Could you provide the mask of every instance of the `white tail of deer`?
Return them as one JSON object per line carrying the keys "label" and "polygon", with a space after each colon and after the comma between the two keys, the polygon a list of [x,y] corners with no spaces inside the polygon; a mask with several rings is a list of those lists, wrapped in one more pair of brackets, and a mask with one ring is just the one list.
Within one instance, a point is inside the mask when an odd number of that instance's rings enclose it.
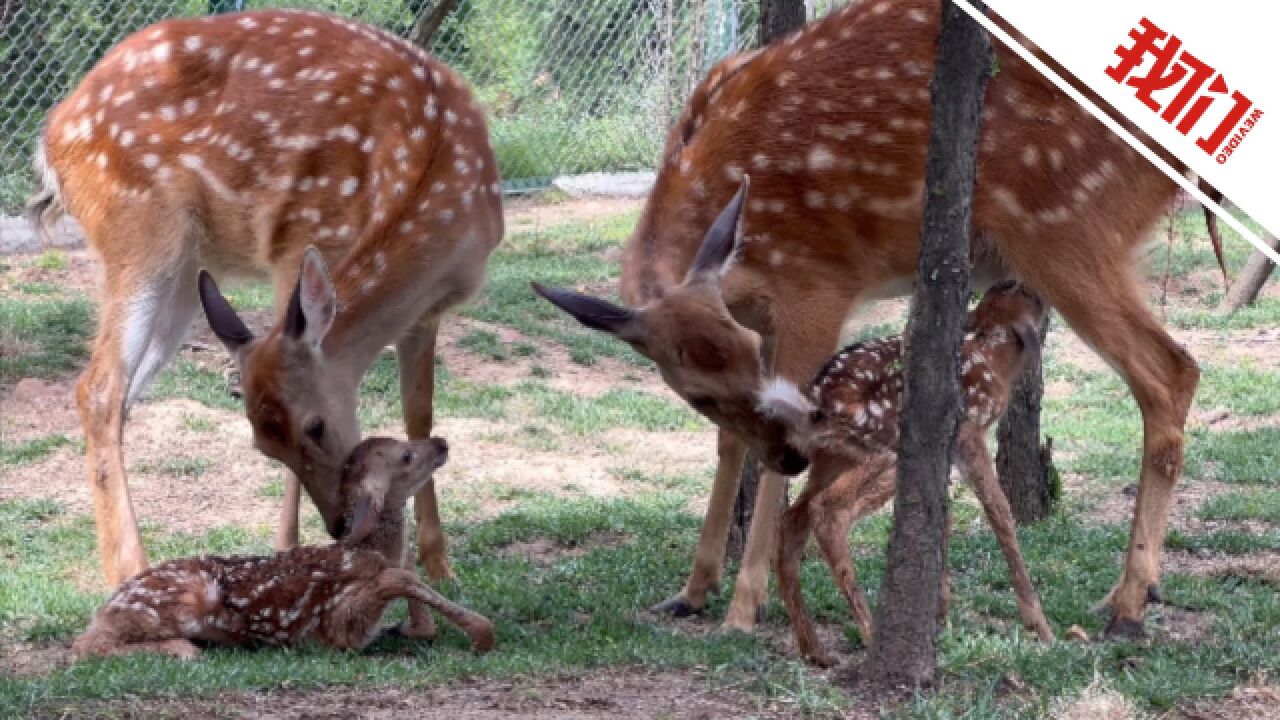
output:
{"label": "white tail of deer", "polygon": [[[938,0],[868,0],[854,3],[757,52],[722,60],[697,89],[668,137],[656,183],[624,255],[621,291],[625,309],[566,291],[546,290],[549,299],[591,327],[613,333],[656,362],[669,385],[721,428],[718,470],[691,575],[682,591],[659,607],[679,614],[700,610],[721,578],[726,533],[743,459],[748,446],[767,464],[727,625],[749,630],[766,596],[768,567],[787,468],[788,447],[781,423],[758,409],[764,377],[775,375],[804,384],[834,351],[843,319],[860,303],[909,291],[916,269],[930,113],[930,89],[940,16]],[[998,46],[998,70],[988,85],[974,199],[973,283],[983,288],[1007,277],[1019,277],[1058,310],[1071,327],[1125,378],[1143,414],[1145,431],[1139,493],[1125,567],[1112,595],[1112,633],[1140,631],[1149,591],[1157,584],[1170,497],[1182,463],[1184,422],[1200,375],[1194,360],[1165,331],[1146,306],[1132,267],[1138,246],[1175,197],[1177,186],[1014,54]],[[704,233],[750,173],[750,198],[732,203],[741,208],[740,234]]]}
{"label": "white tail of deer", "polygon": [[[179,347],[202,300],[210,325],[240,365],[246,409],[258,448],[292,470],[277,544],[284,549],[297,543],[298,481],[308,492],[332,531],[340,463],[358,440],[356,385],[384,346],[395,342],[408,437],[427,438],[432,427],[433,357],[439,317],[478,288],[489,255],[503,234],[500,182],[482,113],[461,78],[426,53],[381,30],[324,13],[279,10],[168,20],[137,32],[109,51],[70,95],[49,112],[36,160],[47,187],[29,206],[29,214],[47,221],[60,204],[80,221],[105,270],[97,337],[76,393],[87,441],[89,479],[106,579],[114,585],[147,565],[128,491],[121,440],[128,407]],[[251,333],[218,291],[213,277],[265,277],[275,284],[276,325],[260,337]],[[420,555],[433,579],[450,573],[432,486],[415,498]]]}

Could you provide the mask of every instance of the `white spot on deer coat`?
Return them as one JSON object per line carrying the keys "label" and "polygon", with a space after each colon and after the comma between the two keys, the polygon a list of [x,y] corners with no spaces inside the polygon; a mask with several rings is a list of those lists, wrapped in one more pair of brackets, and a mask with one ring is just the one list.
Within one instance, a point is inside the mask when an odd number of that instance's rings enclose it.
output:
{"label": "white spot on deer coat", "polygon": [[818,144],[812,147],[808,156],[808,166],[811,171],[817,172],[831,169],[835,164],[835,157],[827,146]]}

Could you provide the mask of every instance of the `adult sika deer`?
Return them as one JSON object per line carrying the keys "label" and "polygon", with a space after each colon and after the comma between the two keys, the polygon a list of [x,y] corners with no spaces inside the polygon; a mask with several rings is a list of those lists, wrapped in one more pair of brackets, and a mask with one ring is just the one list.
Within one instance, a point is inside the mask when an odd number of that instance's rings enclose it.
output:
{"label": "adult sika deer", "polygon": [[[750,447],[766,466],[727,625],[748,630],[762,606],[784,478],[801,467],[781,425],[758,408],[764,377],[776,374],[798,384],[809,380],[835,349],[843,319],[861,303],[908,292],[916,270],[933,68],[940,17],[938,0],[870,0],[854,3],[757,52],[735,55],[716,66],[697,89],[668,137],[656,182],[624,255],[620,290],[626,308],[560,289],[543,291],[552,301],[587,325],[614,334],[653,360],[670,386],[719,427],[719,464],[691,575],[681,593],[659,606],[678,614],[700,610],[721,577],[726,532],[744,453]],[[988,85],[974,196],[973,284],[981,288],[1015,276],[1046,300],[1126,380],[1145,422],[1140,486],[1124,570],[1108,599],[1113,611],[1109,633],[1140,633],[1148,595],[1156,589],[1171,493],[1182,464],[1185,420],[1199,377],[1198,366],[1147,309],[1133,265],[1148,232],[1176,197],[1176,185],[1010,50],[997,46],[998,69]],[[711,225],[749,173],[751,197],[734,200],[724,225]]]}
{"label": "adult sika deer", "polygon": [[[279,10],[168,20],[134,34],[109,51],[72,93],[49,112],[36,160],[45,190],[30,202],[29,215],[47,222],[60,205],[79,220],[104,267],[98,334],[76,393],[87,441],[88,470],[105,576],[113,585],[147,566],[125,478],[122,438],[127,411],[151,378],[176,353],[201,302],[209,323],[240,366],[246,410],[257,447],[292,470],[276,546],[283,549],[296,545],[299,480],[332,531],[340,464],[358,440],[356,389],[365,370],[388,343],[395,343],[407,433],[412,440],[427,437],[432,426],[433,358],[440,315],[478,288],[487,260],[503,233],[499,179],[482,112],[460,78],[426,53],[383,31],[327,14]],[[274,283],[277,324],[262,336],[253,335],[220,294],[213,277],[267,277]],[[419,554],[433,580],[451,574],[433,488],[429,485],[415,500]]]}

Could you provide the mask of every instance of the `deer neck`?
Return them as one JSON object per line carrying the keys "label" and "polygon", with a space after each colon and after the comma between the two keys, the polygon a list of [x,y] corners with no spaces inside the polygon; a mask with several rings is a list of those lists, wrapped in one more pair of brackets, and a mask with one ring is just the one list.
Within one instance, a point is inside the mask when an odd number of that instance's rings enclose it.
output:
{"label": "deer neck", "polygon": [[376,526],[363,540],[356,545],[357,548],[374,552],[382,556],[392,563],[398,563],[404,554],[405,542],[405,532],[404,509],[402,504],[397,506],[395,510],[385,509],[380,517]]}
{"label": "deer neck", "polygon": [[[640,307],[662,297],[683,282],[706,231],[715,218],[713,203],[691,201],[692,194],[687,181],[676,172],[665,167],[659,174],[634,231],[624,251],[621,271],[620,294],[623,302],[632,307]],[[733,187],[726,183],[715,191],[727,198],[732,196]]]}

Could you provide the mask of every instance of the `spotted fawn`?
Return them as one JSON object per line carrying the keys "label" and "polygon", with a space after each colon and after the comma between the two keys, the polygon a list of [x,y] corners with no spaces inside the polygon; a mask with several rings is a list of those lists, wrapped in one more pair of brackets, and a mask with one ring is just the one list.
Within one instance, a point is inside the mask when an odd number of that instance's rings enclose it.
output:
{"label": "spotted fawn", "polygon": [[343,649],[362,649],[376,638],[385,609],[397,598],[414,599],[436,609],[466,632],[476,652],[485,653],[495,644],[491,621],[442,597],[402,565],[406,548],[404,504],[430,481],[432,473],[447,460],[447,445],[439,438],[402,442],[387,438],[368,438],[353,450],[343,467],[340,489],[341,514],[336,533],[342,539],[327,546],[306,546],[268,556],[203,556],[173,560],[145,570],[121,585],[72,646],[76,657],[150,651],[194,659],[200,653],[194,642],[227,646],[293,645],[310,640]]}
{"label": "spotted fawn", "polygon": [[[885,504],[895,494],[900,411],[904,384],[902,337],[898,336],[852,344],[831,358],[811,384],[807,395],[785,381],[775,380],[763,393],[762,410],[785,419],[794,430],[795,442],[810,453],[812,467],[805,489],[783,516],[776,559],[780,591],[788,609],[799,651],[807,658],[825,667],[834,661],[814,635],[799,583],[799,564],[811,530],[815,532],[823,555],[854,615],[865,643],[871,641],[872,617],[857,580],[847,540],[852,524]],[[1053,634],[1025,568],[1017,542],[1011,510],[1000,487],[985,438],[987,429],[1005,412],[1013,385],[1039,352],[1039,329],[1047,310],[1039,297],[1017,282],[1005,282],[990,288],[968,318],[962,353],[963,412],[952,457],[982,505],[1009,566],[1022,620],[1043,640],[1052,640]],[[946,613],[947,593],[945,584],[939,613]]]}

